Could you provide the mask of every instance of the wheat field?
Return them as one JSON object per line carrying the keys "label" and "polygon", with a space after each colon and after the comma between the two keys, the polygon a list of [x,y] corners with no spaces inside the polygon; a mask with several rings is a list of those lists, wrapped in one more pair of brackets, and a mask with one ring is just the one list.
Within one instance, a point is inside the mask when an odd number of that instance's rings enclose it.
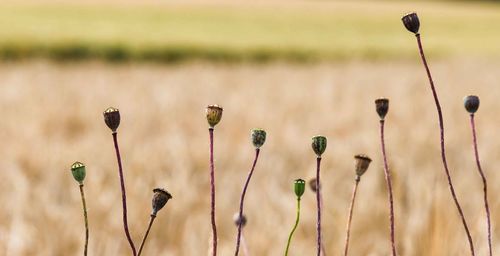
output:
{"label": "wheat field", "polygon": [[[384,95],[392,101],[386,121],[386,142],[390,167],[394,175],[397,247],[400,255],[469,255],[466,237],[449,193],[439,154],[437,116],[423,68],[418,62],[372,62],[356,61],[334,64],[298,65],[279,63],[268,65],[218,65],[203,63],[175,66],[144,64],[109,65],[97,62],[63,64],[41,61],[0,63],[0,205],[0,255],[82,255],[84,228],[78,187],[69,170],[71,164],[78,159],[87,165],[86,191],[90,222],[89,255],[129,255],[130,251],[123,232],[118,174],[110,131],[103,122],[102,111],[110,105],[120,108],[123,120],[118,131],[124,166],[129,210],[129,223],[134,241],[139,243],[148,223],[153,187],[165,187],[174,197],[159,214],[145,249],[145,255],[208,255],[210,239],[208,148],[208,133],[204,110],[206,105],[216,103],[224,106],[224,115],[215,132],[217,203],[220,255],[233,255],[236,230],[231,217],[237,210],[240,192],[253,157],[253,149],[249,137],[251,128],[259,127],[267,130],[268,136],[246,198],[245,211],[249,221],[243,232],[252,255],[279,255],[283,253],[287,237],[295,219],[295,197],[291,188],[295,178],[309,179],[314,174],[315,156],[311,149],[310,138],[318,134],[326,135],[330,141],[323,160],[322,178],[324,202],[323,225],[324,241],[328,255],[339,255],[342,250],[351,188],[354,183],[354,154],[366,153],[374,160],[361,182],[354,215],[350,251],[351,255],[389,255],[387,198],[378,135],[378,120],[373,100]],[[495,252],[500,250],[500,202],[498,198],[500,175],[497,171],[500,143],[498,125],[500,62],[474,59],[452,59],[444,61],[430,61],[443,107],[446,131],[446,144],[452,176],[473,235],[478,255],[485,255],[487,246],[480,179],[474,163],[468,119],[462,104],[463,95],[478,94],[482,101],[477,115],[478,141],[484,169],[489,181]],[[293,255],[313,255],[315,251],[315,196],[308,189],[303,197],[302,219],[291,246]]]}

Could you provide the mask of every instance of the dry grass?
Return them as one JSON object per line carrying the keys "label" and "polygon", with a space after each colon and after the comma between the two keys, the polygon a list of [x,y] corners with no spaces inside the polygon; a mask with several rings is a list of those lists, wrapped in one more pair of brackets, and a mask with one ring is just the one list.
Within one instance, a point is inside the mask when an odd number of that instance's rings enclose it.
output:
{"label": "dry grass", "polygon": [[[324,239],[330,256],[341,252],[350,190],[354,177],[353,154],[366,153],[374,159],[372,166],[361,182],[351,238],[351,255],[388,255],[389,248],[386,194],[378,137],[378,122],[372,101],[381,95],[391,99],[391,108],[387,118],[387,149],[395,183],[397,238],[400,255],[467,255],[466,238],[450,196],[440,161],[436,113],[422,67],[417,63],[395,62],[358,62],[313,66],[278,64],[267,66],[233,66],[198,64],[171,67],[148,65],[112,66],[96,63],[64,65],[42,62],[30,62],[0,65],[0,205],[0,255],[80,255],[83,245],[83,221],[77,184],[72,179],[68,166],[76,159],[86,163],[88,174],[86,182],[91,232],[90,255],[126,255],[130,252],[122,229],[119,185],[110,132],[103,122],[101,112],[110,105],[121,108],[122,122],[119,132],[128,191],[131,229],[135,241],[139,242],[147,224],[153,187],[166,187],[175,197],[159,214],[145,251],[146,255],[207,255],[209,243],[208,131],[204,113],[205,104],[218,103],[225,107],[223,120],[216,130],[215,142],[217,173],[218,224],[220,231],[220,255],[232,255],[236,231],[232,221],[246,173],[251,164],[253,148],[249,140],[250,128],[261,127],[268,131],[268,138],[247,195],[246,210],[249,221],[245,233],[252,255],[279,255],[283,252],[288,232],[294,221],[295,198],[292,189],[293,179],[313,176],[315,159],[310,146],[310,137],[317,134],[328,135],[329,145],[324,158]],[[495,168],[500,158],[497,111],[500,107],[498,86],[500,62],[485,62],[477,60],[453,60],[440,63],[430,60],[444,108],[450,167],[480,255],[486,254],[485,224],[480,181],[475,169],[467,115],[462,106],[462,96],[476,92],[483,101],[477,116],[478,138],[485,171],[489,178],[495,250],[500,250],[500,202],[498,198],[500,175]],[[293,255],[313,255],[315,242],[315,204],[313,192],[307,191],[303,198],[303,216],[292,245]]]}

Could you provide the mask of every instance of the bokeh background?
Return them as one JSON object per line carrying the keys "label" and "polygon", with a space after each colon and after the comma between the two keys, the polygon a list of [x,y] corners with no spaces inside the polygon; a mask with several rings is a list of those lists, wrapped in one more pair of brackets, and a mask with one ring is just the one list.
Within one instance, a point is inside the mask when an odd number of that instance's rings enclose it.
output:
{"label": "bokeh background", "polygon": [[[137,245],[148,224],[153,187],[165,187],[174,197],[158,215],[145,248],[144,255],[208,255],[210,244],[208,133],[204,110],[207,104],[221,104],[225,113],[215,132],[217,195],[217,217],[220,255],[233,255],[236,232],[232,217],[237,210],[240,192],[254,156],[249,131],[256,126],[267,130],[268,135],[245,201],[245,211],[249,221],[243,232],[251,255],[281,255],[295,219],[295,197],[292,189],[293,179],[313,177],[316,159],[310,147],[311,136],[325,134],[330,141],[323,160],[324,238],[327,255],[340,255],[343,248],[349,199],[354,181],[353,155],[364,152],[374,160],[361,182],[352,225],[350,255],[390,255],[387,200],[378,133],[378,120],[373,101],[380,96],[392,100],[385,128],[389,164],[394,176],[397,248],[400,255],[468,255],[467,239],[449,192],[440,159],[437,116],[423,67],[420,62],[414,36],[405,30],[399,18],[409,10],[420,13],[422,38],[443,106],[448,157],[453,180],[473,236],[478,256],[487,254],[486,226],[481,183],[474,163],[468,115],[463,108],[462,98],[470,93],[479,95],[482,103],[477,115],[478,142],[483,165],[489,182],[490,205],[492,214],[494,253],[500,250],[500,192],[498,118],[500,90],[500,6],[497,2],[467,1],[422,2],[396,1],[140,1],[1,1],[0,9],[0,255],[82,255],[84,228],[78,187],[68,168],[77,159],[87,165],[86,191],[90,225],[89,255],[130,255],[123,230],[119,181],[110,131],[103,122],[102,111],[109,106],[119,107],[123,117],[119,133],[127,189],[130,229]],[[315,196],[309,189],[303,197],[302,220],[291,245],[292,255],[315,255]]]}

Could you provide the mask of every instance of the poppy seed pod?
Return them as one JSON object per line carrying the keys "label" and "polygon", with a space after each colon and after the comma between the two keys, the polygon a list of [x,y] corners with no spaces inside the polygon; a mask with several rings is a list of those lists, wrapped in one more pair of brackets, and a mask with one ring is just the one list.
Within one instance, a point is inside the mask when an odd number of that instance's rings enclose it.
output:
{"label": "poppy seed pod", "polygon": [[157,212],[162,209],[165,205],[172,197],[170,193],[164,189],[160,188],[155,188],[153,191],[154,193],[152,201],[152,211],[151,215],[156,217]]}
{"label": "poppy seed pod", "polygon": [[266,133],[264,130],[260,129],[254,129],[253,131],[252,129],[251,136],[253,145],[257,148],[259,148],[265,143],[266,137]]}
{"label": "poppy seed pod", "polygon": [[86,176],[86,171],[85,166],[83,163],[79,162],[76,162],[71,165],[71,171],[74,178],[79,184],[83,184],[83,182]]}
{"label": "poppy seed pod", "polygon": [[223,109],[223,108],[217,105],[208,105],[206,109],[206,115],[208,123],[210,126],[210,128],[214,128],[220,121],[222,117]]}
{"label": "poppy seed pod", "polygon": [[[308,182],[309,186],[312,191],[316,193],[318,189],[317,190],[316,178],[311,178]],[[320,185],[321,187],[321,184]]]}
{"label": "poppy seed pod", "polygon": [[120,122],[120,113],[118,109],[113,107],[110,107],[106,109],[103,114],[104,116],[104,120],[106,124],[112,131],[112,132],[116,132],[116,130],[119,126]]}
{"label": "poppy seed pod", "polygon": [[327,144],[327,138],[323,136],[314,136],[312,139],[312,148],[315,153],[316,153],[317,157],[321,157],[321,156],[324,152],[326,150]]}
{"label": "poppy seed pod", "polygon": [[389,100],[385,98],[380,98],[375,100],[376,110],[381,120],[385,120],[384,119],[389,109]]}
{"label": "poppy seed pod", "polygon": [[241,226],[245,226],[247,222],[247,219],[245,215],[243,214],[240,219],[240,217],[239,213],[235,213],[233,217],[233,220],[236,226],[239,226],[241,222]]}
{"label": "poppy seed pod", "polygon": [[294,191],[297,197],[299,198],[304,194],[305,190],[305,181],[302,179],[296,179],[294,182]]}
{"label": "poppy seed pod", "polygon": [[419,19],[417,14],[415,13],[411,13],[402,17],[402,21],[405,27],[411,32],[418,34],[419,29],[420,25]]}
{"label": "poppy seed pod", "polygon": [[464,98],[464,106],[467,111],[471,114],[473,114],[478,110],[480,103],[479,97],[474,95],[470,95]]}
{"label": "poppy seed pod", "polygon": [[359,154],[354,156],[355,160],[355,167],[356,175],[359,177],[361,177],[367,170],[372,160],[366,155],[362,154]]}

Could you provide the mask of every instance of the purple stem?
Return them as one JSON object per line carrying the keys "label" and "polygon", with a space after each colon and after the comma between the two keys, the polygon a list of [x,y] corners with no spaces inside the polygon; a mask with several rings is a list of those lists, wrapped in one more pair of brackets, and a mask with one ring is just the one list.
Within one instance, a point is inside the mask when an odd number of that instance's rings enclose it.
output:
{"label": "purple stem", "polygon": [[440,129],[440,138],[441,156],[444,168],[447,178],[449,186],[450,191],[452,195],[454,202],[460,215],[468,240],[470,248],[471,255],[475,256],[473,241],[465,218],[461,207],[458,200],[453,186],[452,181],[448,167],[446,157],[445,151],[444,136],[444,127],[441,107],[439,101],[432,77],[425,57],[421,41],[420,34],[416,34],[417,41],[420,54],[423,64],[426,70],[435,103],[437,109]]}
{"label": "purple stem", "polygon": [[135,246],[130,235],[128,227],[127,216],[126,194],[124,180],[122,165],[120,153],[118,145],[117,137],[117,133],[113,131],[113,138],[116,155],[119,169],[119,173],[122,196],[123,214],[123,220],[125,233],[133,253],[133,256],[137,255],[136,251]]}
{"label": "purple stem", "polygon": [[[241,220],[243,215],[243,210],[244,200],[249,183],[254,171],[258,158],[260,151],[258,147],[255,152],[255,158],[252,165],[251,169],[247,177],[241,196],[239,208],[239,218],[237,219]],[[241,238],[242,226],[242,221],[239,221],[238,227],[237,238],[235,254],[235,256],[239,255],[240,242]]]}
{"label": "purple stem", "polygon": [[156,218],[156,215],[151,215],[150,217],[150,221],[148,227],[144,236],[141,244],[139,249],[138,256],[140,256],[142,252],[144,246],[148,236],[153,223],[155,218]]}
{"label": "purple stem", "polygon": [[384,170],[386,182],[387,184],[389,201],[390,219],[390,234],[391,240],[392,254],[393,256],[397,256],[396,255],[395,236],[394,211],[392,184],[391,175],[388,166],[385,147],[384,129],[384,125],[385,121],[383,120],[384,119],[380,120],[380,132],[381,144],[384,166]]}
{"label": "purple stem", "polygon": [[317,194],[316,192],[317,208],[317,256],[320,256],[321,254],[322,243],[321,240],[321,197],[320,176],[320,169],[321,157],[317,157],[317,165],[316,180]]}
{"label": "purple stem", "polygon": [[210,172],[211,194],[211,214],[212,236],[212,254],[213,256],[217,255],[217,233],[215,217],[215,170],[214,166],[213,149],[214,142],[213,135],[214,130],[213,128],[209,128],[210,144]]}
{"label": "purple stem", "polygon": [[347,256],[348,254],[348,250],[350,234],[351,223],[353,214],[353,210],[356,196],[358,185],[360,180],[358,175],[358,177],[356,179],[355,186],[354,184],[351,201],[349,209],[348,222],[347,221],[346,236],[345,245],[344,256]]}
{"label": "purple stem", "polygon": [[478,171],[482,179],[483,184],[484,200],[485,209],[487,217],[487,228],[489,251],[489,255],[492,256],[492,250],[491,229],[490,212],[489,208],[487,192],[487,182],[486,177],[483,171],[481,166],[480,161],[478,150],[476,133],[474,117],[474,114],[470,114],[470,122],[472,131],[473,139],[473,143],[475,158],[477,166]]}

